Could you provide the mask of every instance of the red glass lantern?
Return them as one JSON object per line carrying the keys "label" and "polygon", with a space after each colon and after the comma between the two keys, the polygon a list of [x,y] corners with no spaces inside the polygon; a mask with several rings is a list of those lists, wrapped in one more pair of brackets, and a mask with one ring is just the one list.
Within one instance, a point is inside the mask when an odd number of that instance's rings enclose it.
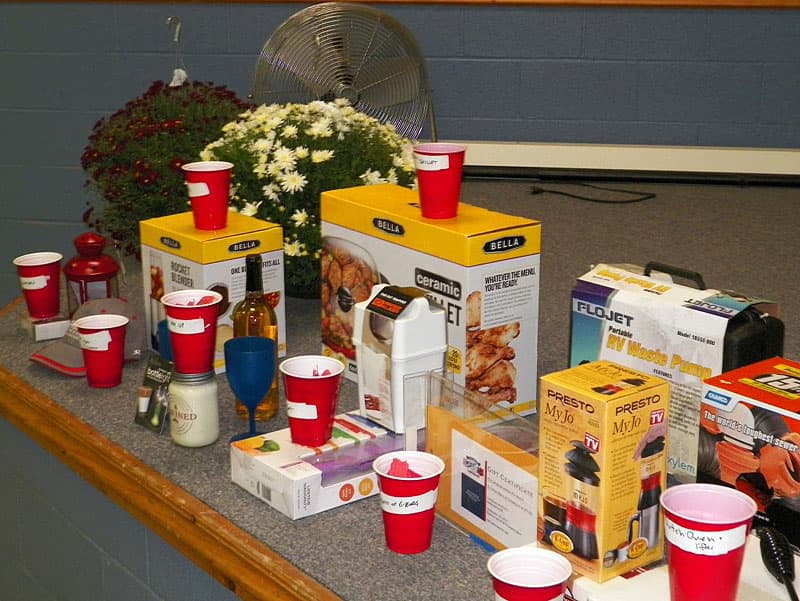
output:
{"label": "red glass lantern", "polygon": [[119,266],[114,259],[102,252],[106,244],[106,238],[94,232],[87,232],[75,238],[74,245],[79,254],[69,260],[63,268],[67,284],[67,297],[70,318],[80,305],[90,300],[117,297],[119,292],[117,274],[119,270]]}

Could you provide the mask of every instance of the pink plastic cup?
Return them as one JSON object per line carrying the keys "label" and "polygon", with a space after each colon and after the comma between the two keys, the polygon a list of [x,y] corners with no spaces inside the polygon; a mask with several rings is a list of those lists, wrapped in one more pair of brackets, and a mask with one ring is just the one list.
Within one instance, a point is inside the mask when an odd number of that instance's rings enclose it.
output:
{"label": "pink plastic cup", "polygon": [[414,146],[413,150],[422,216],[431,219],[448,219],[456,217],[459,203],[464,159],[466,148],[460,145],[445,143],[426,143]]}
{"label": "pink plastic cup", "polygon": [[284,360],[279,367],[283,378],[291,440],[296,444],[308,446],[319,446],[324,444],[331,438],[339,386],[344,365],[337,359],[320,355],[305,355]]}
{"label": "pink plastic cup", "polygon": [[60,308],[60,262],[63,256],[56,252],[35,252],[16,257],[13,261],[17,268],[20,285],[24,295],[30,317],[34,319],[46,319],[58,315]]}
{"label": "pink plastic cup", "polygon": [[[402,554],[414,554],[426,551],[431,545],[439,480],[445,466],[444,462],[436,455],[418,451],[396,451],[379,456],[373,461],[373,469],[378,477],[386,546],[392,551]],[[393,464],[395,459],[406,464],[412,475],[393,474]]]}
{"label": "pink plastic cup", "polygon": [[167,293],[160,299],[165,308],[167,325],[175,371],[185,374],[194,374],[212,371],[215,352],[217,321],[222,295],[216,291],[199,289],[188,289]]}
{"label": "pink plastic cup", "polygon": [[114,314],[96,314],[77,319],[74,323],[78,332],[88,385],[95,388],[110,388],[119,385],[122,380],[122,376],[127,325],[129,321],[126,316]]}
{"label": "pink plastic cup", "polygon": [[492,555],[487,562],[487,568],[492,578],[496,599],[502,601],[563,601],[567,582],[572,572],[571,564],[565,557],[553,551],[536,547],[526,546],[505,549]]}
{"label": "pink plastic cup", "polygon": [[182,165],[195,226],[198,230],[217,230],[226,228],[229,208],[229,195],[231,171],[233,167],[233,163],[222,161],[199,161]]}
{"label": "pink plastic cup", "polygon": [[665,531],[667,543],[667,558],[671,601],[735,601],[737,593],[746,540],[757,507],[755,501],[744,493],[725,486],[710,484],[684,484],[670,487],[661,495],[660,502],[664,511]]}

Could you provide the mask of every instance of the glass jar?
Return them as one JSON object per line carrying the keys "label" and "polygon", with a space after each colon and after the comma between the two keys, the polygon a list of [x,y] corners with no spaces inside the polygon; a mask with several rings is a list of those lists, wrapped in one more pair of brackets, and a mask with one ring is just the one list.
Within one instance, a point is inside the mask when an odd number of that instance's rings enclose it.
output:
{"label": "glass jar", "polygon": [[219,436],[218,386],[213,371],[204,373],[194,374],[173,373],[169,386],[169,400],[170,434],[176,444],[187,447],[199,447],[208,445],[216,441]]}

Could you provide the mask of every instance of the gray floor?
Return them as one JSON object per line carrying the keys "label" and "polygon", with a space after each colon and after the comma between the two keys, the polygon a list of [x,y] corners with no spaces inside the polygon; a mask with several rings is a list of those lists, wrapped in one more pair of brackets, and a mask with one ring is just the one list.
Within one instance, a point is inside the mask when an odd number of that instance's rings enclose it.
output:
{"label": "gray floor", "polygon": [[[576,279],[596,263],[629,263],[641,265],[653,260],[698,271],[709,288],[732,290],[778,302],[786,329],[784,357],[800,361],[800,270],[798,233],[800,229],[800,187],[781,186],[635,182],[591,182],[597,186],[656,194],[652,199],[626,203],[638,195],[589,188],[575,183],[560,184],[549,181],[481,179],[465,179],[462,189],[462,201],[508,213],[534,218],[542,221],[542,247],[539,349],[539,373],[544,374],[568,367],[570,293]],[[568,197],[549,190],[589,197],[605,202],[595,202]],[[533,185],[548,191],[531,194]]]}

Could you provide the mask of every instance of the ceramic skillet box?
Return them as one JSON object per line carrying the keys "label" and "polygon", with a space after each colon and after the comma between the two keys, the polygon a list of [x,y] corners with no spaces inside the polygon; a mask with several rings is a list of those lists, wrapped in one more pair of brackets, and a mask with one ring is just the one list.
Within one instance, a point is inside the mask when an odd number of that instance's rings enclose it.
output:
{"label": "ceramic skillet box", "polygon": [[540,542],[568,558],[576,572],[600,582],[660,560],[663,554],[664,534],[659,495],[666,488],[667,466],[667,427],[669,416],[669,385],[665,380],[609,361],[595,361],[542,376],[539,412],[539,499],[537,537]]}
{"label": "ceramic skillet box", "polygon": [[372,286],[378,283],[415,287],[424,291],[429,300],[445,308],[447,327],[446,369],[456,383],[471,391],[481,392],[492,401],[521,411],[534,410],[537,391],[537,355],[541,228],[539,221],[512,216],[461,203],[457,218],[442,221],[422,218],[416,191],[392,184],[379,184],[323,192],[321,196],[322,242],[321,274],[322,352],[344,361],[348,378],[357,382],[357,360],[353,338],[355,304],[368,298]]}
{"label": "ceramic skillet box", "polygon": [[224,372],[224,342],[233,336],[231,313],[237,302],[244,298],[246,289],[245,256],[251,253],[261,253],[263,261],[263,281],[265,298],[274,308],[278,322],[279,336],[279,356],[286,355],[286,331],[284,281],[283,240],[282,228],[276,224],[230,211],[226,229],[207,231],[195,229],[191,211],[140,221],[143,280],[147,336],[153,349],[157,350],[156,328],[159,321],[166,318],[160,299],[165,293],[185,289],[209,289],[222,293],[223,299],[217,323],[217,334],[214,368],[217,373]]}

